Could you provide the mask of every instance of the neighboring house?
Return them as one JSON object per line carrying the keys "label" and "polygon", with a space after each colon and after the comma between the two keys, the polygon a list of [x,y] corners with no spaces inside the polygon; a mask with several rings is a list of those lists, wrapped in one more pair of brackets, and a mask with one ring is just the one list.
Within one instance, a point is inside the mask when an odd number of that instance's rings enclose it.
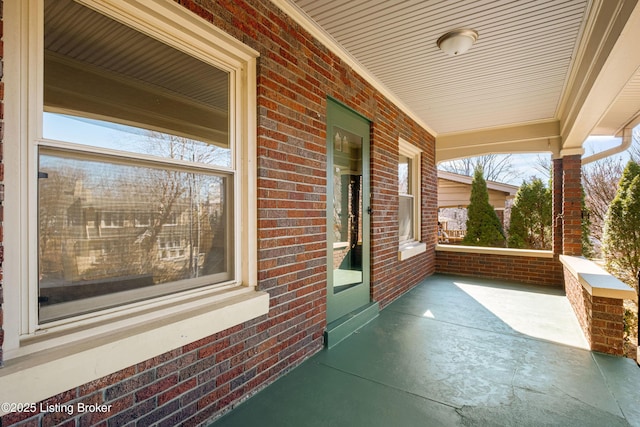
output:
{"label": "neighboring house", "polygon": [[[583,142],[591,132],[624,132],[640,109],[620,100],[640,64],[637,46],[640,9],[633,1],[572,1],[565,17],[545,6],[536,12],[535,38],[513,37],[526,45],[507,48],[498,36],[510,25],[491,19],[474,53],[482,56],[465,65],[437,50],[437,33],[494,13],[493,3],[471,13],[456,2],[438,2],[438,13],[415,14],[408,3],[368,0],[359,13],[332,13],[357,3],[340,1],[234,0],[3,0],[2,11],[1,88],[1,194],[0,402],[31,403],[52,411],[0,412],[2,425],[95,425],[206,424],[337,340],[336,329],[351,331],[436,271],[475,275],[480,257],[486,275],[560,287],[564,281],[559,255],[580,255],[580,169]],[[501,253],[499,269],[487,254],[436,251],[438,208],[437,162],[493,152],[551,151],[554,156],[554,251],[542,255]],[[347,30],[331,36],[308,17],[338,17]],[[357,56],[346,51],[351,35],[371,37]],[[384,84],[360,63],[370,54],[384,63],[366,65],[388,79]],[[399,29],[418,43],[391,46]],[[403,18],[387,23],[387,8],[400,8]],[[79,403],[96,405],[93,412],[67,412]],[[525,255],[529,268],[526,275],[514,268]],[[499,12],[524,30],[517,14]],[[445,20],[420,24],[425,37],[413,17]],[[538,1],[521,8],[528,19]],[[532,75],[509,77],[513,67]],[[488,75],[491,84],[469,80]],[[592,347],[615,354],[615,347]],[[47,294],[55,287],[60,299]]]}
{"label": "neighboring house", "polygon": [[[473,177],[444,171],[438,170],[438,209],[449,208],[465,207],[469,205]],[[492,181],[486,181],[489,198],[489,203],[497,211],[504,211],[508,205],[508,201],[514,199],[519,187],[513,185]]]}
{"label": "neighboring house", "polygon": [[[460,240],[464,237],[464,233],[459,230],[466,231],[466,209],[470,200],[472,177],[445,171],[438,170],[438,195],[439,221],[447,232],[450,240],[455,241]],[[493,181],[486,181],[490,204],[504,223],[505,217],[505,211],[510,207],[510,202],[514,199],[519,187],[513,185],[501,183]]]}

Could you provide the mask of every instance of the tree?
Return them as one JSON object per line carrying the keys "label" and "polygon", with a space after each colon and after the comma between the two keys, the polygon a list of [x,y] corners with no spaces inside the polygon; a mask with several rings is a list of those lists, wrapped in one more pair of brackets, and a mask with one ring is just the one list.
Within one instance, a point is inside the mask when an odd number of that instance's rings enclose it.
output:
{"label": "tree", "polygon": [[439,169],[449,172],[467,176],[472,176],[478,167],[482,168],[485,179],[491,181],[508,182],[519,176],[513,166],[512,155],[489,154],[481,156],[460,159],[444,162],[439,165]]}
{"label": "tree", "polygon": [[585,196],[585,204],[590,216],[591,225],[590,230],[591,235],[597,239],[602,240],[602,233],[606,216],[610,203],[614,199],[620,178],[624,167],[621,158],[617,157],[608,157],[589,164],[583,167],[583,175],[582,179]]}
{"label": "tree", "polygon": [[582,188],[581,201],[581,209],[582,213],[581,224],[581,232],[582,254],[585,258],[591,259],[595,257],[594,245],[591,240],[591,232],[592,224],[590,218],[590,211],[586,204],[586,196],[584,188]]}
{"label": "tree", "polygon": [[640,165],[632,160],[627,163],[619,183],[616,195],[609,207],[606,217],[603,242],[603,250],[607,266],[609,270],[616,273],[621,279],[635,287],[635,277],[640,267]]}
{"label": "tree", "polygon": [[548,181],[552,179],[552,156],[548,154],[538,154],[533,165],[534,169],[543,177]]}
{"label": "tree", "polygon": [[526,226],[522,211],[518,207],[514,205],[511,209],[509,223],[507,247],[512,248],[520,249],[528,247],[527,237],[529,233]]}
{"label": "tree", "polygon": [[640,128],[635,128],[632,134],[632,144],[626,153],[615,156],[610,156],[588,164],[582,168],[583,176],[583,186],[585,194],[585,200],[586,208],[589,213],[590,224],[589,233],[595,238],[601,241],[603,237],[603,232],[605,221],[605,217],[608,210],[609,206],[616,195],[618,184],[624,168],[626,155],[636,163],[640,163]]}
{"label": "tree", "polygon": [[494,209],[489,203],[488,191],[481,167],[477,167],[474,174],[471,189],[470,203],[468,207],[468,217],[466,225],[467,230],[462,243],[466,245],[478,246],[505,247],[505,238],[501,222]]}
{"label": "tree", "polygon": [[551,249],[552,201],[552,197],[550,189],[546,187],[542,180],[538,178],[534,178],[529,182],[523,182],[516,195],[514,204],[511,210],[511,219],[509,229],[508,247],[516,248]]}

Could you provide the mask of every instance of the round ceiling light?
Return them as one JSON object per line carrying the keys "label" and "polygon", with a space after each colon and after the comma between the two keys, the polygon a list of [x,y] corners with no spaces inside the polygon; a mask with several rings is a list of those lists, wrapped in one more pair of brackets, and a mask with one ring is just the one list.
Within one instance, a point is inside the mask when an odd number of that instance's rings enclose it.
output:
{"label": "round ceiling light", "polygon": [[449,32],[440,37],[437,41],[438,47],[448,55],[451,56],[457,56],[462,54],[469,50],[478,38],[478,32],[470,29],[457,29]]}

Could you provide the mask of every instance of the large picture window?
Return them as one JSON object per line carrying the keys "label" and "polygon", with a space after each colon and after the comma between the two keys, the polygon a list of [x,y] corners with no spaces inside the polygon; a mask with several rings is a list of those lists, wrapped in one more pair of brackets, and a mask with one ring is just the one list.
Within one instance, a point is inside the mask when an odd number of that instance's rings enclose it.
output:
{"label": "large picture window", "polygon": [[106,332],[122,347],[138,333],[146,339],[162,330],[163,340],[117,358],[121,368],[181,344],[188,324],[190,337],[205,336],[264,314],[268,307],[268,294],[257,291],[256,155],[256,68],[258,53],[177,3],[158,0],[8,0],[4,8],[7,33],[13,35],[5,40],[5,141],[5,182],[4,215],[5,223],[3,276],[12,286],[5,289],[4,360],[55,348],[64,349]]}
{"label": "large picture window", "polygon": [[233,218],[234,147],[229,138],[230,84],[229,73],[70,0],[44,0],[44,68],[42,138],[36,142],[38,153],[38,287],[39,319],[42,323],[194,287],[225,282],[234,279]]}
{"label": "large picture window", "polygon": [[[4,215],[3,262],[4,293],[3,356],[7,367],[0,376],[11,396],[27,401],[39,401],[268,313],[269,294],[257,291],[256,148],[256,66],[259,53],[175,2],[160,0],[5,0],[3,11],[5,26],[4,62]],[[41,379],[39,388],[24,380],[25,375]],[[70,371],[66,367],[82,365],[92,368]],[[17,360],[20,369],[9,368]]]}

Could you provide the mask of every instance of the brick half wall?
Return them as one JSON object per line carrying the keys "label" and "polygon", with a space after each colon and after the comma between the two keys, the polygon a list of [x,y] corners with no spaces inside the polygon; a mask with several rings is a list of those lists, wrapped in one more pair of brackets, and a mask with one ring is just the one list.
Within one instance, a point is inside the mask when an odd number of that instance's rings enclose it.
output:
{"label": "brick half wall", "polygon": [[512,249],[513,255],[506,254],[508,251],[502,250],[498,253],[492,253],[492,248],[474,248],[467,252],[459,247],[446,248],[440,245],[436,250],[436,272],[478,277],[517,281],[530,284],[562,287],[562,266],[556,257],[527,255]]}
{"label": "brick half wall", "polygon": [[591,350],[602,352],[622,357],[624,353],[624,308],[622,299],[593,296],[582,286],[575,274],[565,267],[564,272],[566,295],[571,304]]}

